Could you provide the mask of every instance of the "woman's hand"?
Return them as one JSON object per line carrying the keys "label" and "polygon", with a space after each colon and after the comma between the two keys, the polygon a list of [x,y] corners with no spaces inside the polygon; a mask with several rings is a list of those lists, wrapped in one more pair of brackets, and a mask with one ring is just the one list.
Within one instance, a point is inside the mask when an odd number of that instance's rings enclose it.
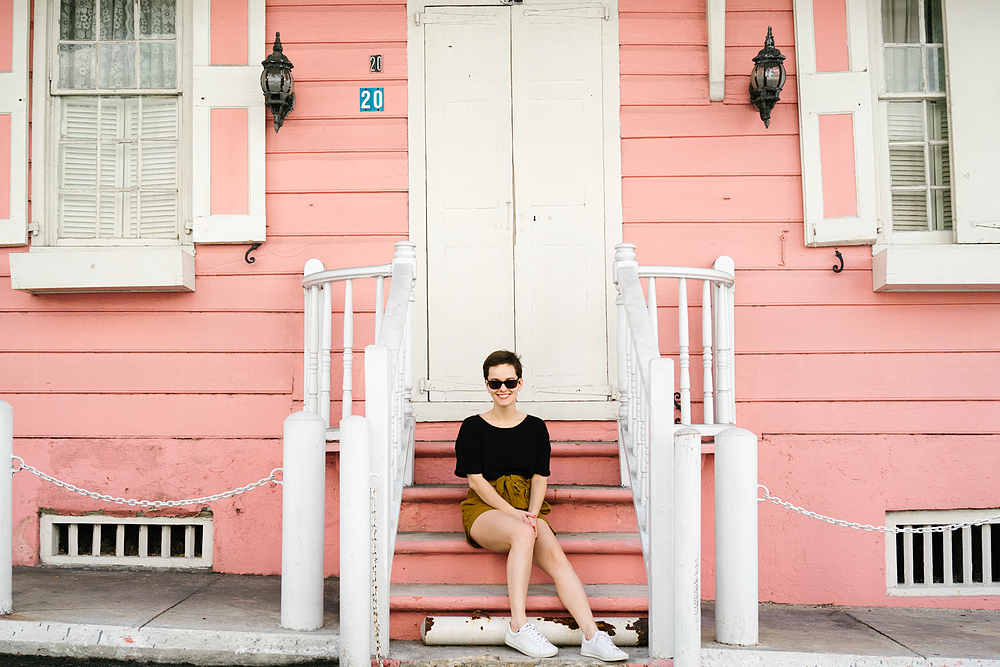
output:
{"label": "woman's hand", "polygon": [[531,526],[537,536],[537,515],[527,512],[527,511],[515,509],[514,512],[515,517]]}

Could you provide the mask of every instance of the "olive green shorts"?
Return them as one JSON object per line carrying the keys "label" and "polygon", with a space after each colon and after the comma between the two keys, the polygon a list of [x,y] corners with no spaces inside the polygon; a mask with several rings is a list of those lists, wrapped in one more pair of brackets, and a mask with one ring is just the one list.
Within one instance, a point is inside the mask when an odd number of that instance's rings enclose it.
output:
{"label": "olive green shorts", "polygon": [[[527,511],[530,499],[531,481],[519,475],[506,475],[489,482],[503,499],[516,509]],[[464,528],[467,542],[475,548],[483,548],[473,540],[470,533],[472,525],[480,515],[494,508],[480,498],[478,494],[470,488],[466,499],[461,504]],[[550,513],[551,508],[547,501],[543,501],[539,514],[539,519]]]}

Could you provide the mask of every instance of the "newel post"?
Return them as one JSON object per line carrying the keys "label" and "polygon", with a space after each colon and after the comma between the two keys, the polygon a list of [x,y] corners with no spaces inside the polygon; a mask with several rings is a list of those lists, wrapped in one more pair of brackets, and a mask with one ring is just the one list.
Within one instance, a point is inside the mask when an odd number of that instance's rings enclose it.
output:
{"label": "newel post", "polygon": [[693,428],[684,428],[675,432],[673,441],[674,455],[674,543],[673,547],[674,615],[674,667],[699,667],[701,651],[701,590],[700,586],[701,542],[701,432]]}
{"label": "newel post", "polygon": [[12,612],[12,505],[12,474],[11,470],[13,451],[13,408],[7,403],[0,400],[0,615]]}
{"label": "newel post", "polygon": [[728,427],[715,437],[715,496],[716,584],[716,638],[719,643],[743,646],[759,644],[758,617],[758,522],[757,477],[757,437],[748,430]]}
{"label": "newel post", "polygon": [[326,423],[321,416],[310,412],[298,412],[290,415],[284,420],[282,473],[281,599],[280,626],[294,630],[314,630],[323,626],[324,582],[325,476]]}
{"label": "newel post", "polygon": [[345,667],[369,667],[371,663],[371,634],[372,619],[371,560],[370,449],[370,429],[368,420],[360,415],[345,417],[341,422],[340,481],[340,666]]}

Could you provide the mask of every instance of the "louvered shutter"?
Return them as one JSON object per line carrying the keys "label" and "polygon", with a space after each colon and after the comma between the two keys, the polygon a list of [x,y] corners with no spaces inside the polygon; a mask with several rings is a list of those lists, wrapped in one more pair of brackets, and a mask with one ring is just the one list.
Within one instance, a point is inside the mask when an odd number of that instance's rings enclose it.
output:
{"label": "louvered shutter", "polygon": [[[794,13],[802,178],[806,246],[871,244],[875,241],[877,229],[872,94],[869,73],[866,0],[794,0]],[[845,41],[848,48],[841,58]]]}
{"label": "louvered shutter", "polygon": [[265,0],[194,0],[194,66],[193,170],[192,197],[194,242],[199,243],[239,243],[262,242],[265,238],[265,111],[259,82],[266,38],[264,27]]}
{"label": "louvered shutter", "polygon": [[0,4],[0,247],[27,244],[28,100],[28,78],[29,0],[9,0]]}
{"label": "louvered shutter", "polygon": [[1000,72],[997,67],[1000,60],[1000,3],[995,0],[948,0],[944,3],[951,126],[951,155],[953,170],[953,222],[958,243],[1000,243],[1000,124],[996,115],[1000,106]]}

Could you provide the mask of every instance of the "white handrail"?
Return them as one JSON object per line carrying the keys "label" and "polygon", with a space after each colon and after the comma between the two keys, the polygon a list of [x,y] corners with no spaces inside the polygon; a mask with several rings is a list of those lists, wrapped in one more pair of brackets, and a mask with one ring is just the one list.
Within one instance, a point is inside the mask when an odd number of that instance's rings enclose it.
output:
{"label": "white handrail", "polygon": [[[362,513],[357,512],[359,503],[341,503],[341,528],[348,527],[353,540],[364,540],[368,558],[348,557],[341,560],[341,580],[372,582],[374,561],[378,564],[373,573],[377,584],[378,637],[372,617],[372,591],[367,587],[345,587],[341,594],[341,618],[365,618],[372,633],[369,637],[357,632],[341,637],[341,664],[347,667],[366,665],[376,643],[389,648],[389,582],[403,486],[412,482],[414,431],[411,397],[413,385],[412,354],[413,305],[415,297],[416,256],[414,243],[398,242],[391,265],[326,270],[317,260],[309,260],[303,282],[306,298],[306,323],[305,410],[321,413],[324,403],[329,411],[329,395],[322,392],[324,381],[329,387],[330,291],[332,282],[344,282],[343,389],[343,428],[328,428],[328,438],[341,439],[341,463],[341,477],[355,480],[366,490]],[[375,333],[364,353],[365,405],[363,420],[353,414],[353,389],[351,381],[355,345],[353,281],[374,277],[376,282]],[[368,455],[354,456],[361,447],[367,447]],[[387,296],[383,285],[387,277],[391,279]],[[378,539],[372,544],[373,529]]]}
{"label": "white handrail", "polygon": [[[700,559],[700,436],[714,436],[731,426],[735,418],[733,340],[735,270],[731,259],[721,256],[711,269],[664,266],[638,266],[633,244],[616,245],[614,275],[618,296],[618,384],[621,403],[618,428],[623,486],[631,486],[649,587],[649,647],[651,659],[674,657],[675,665],[699,665],[700,645],[698,570]],[[701,329],[703,424],[692,424],[691,397],[691,339],[688,294],[688,281],[701,281]],[[678,280],[676,348],[660,354],[658,280]],[[742,557],[756,564],[756,549],[741,542]],[[677,360],[679,393],[674,394],[674,356]],[[674,419],[674,397],[679,401],[680,418]],[[739,607],[742,619],[750,613],[742,601]],[[756,480],[755,469],[739,472]],[[730,504],[716,510],[731,514]],[[675,516],[674,508],[683,508],[684,514]],[[647,280],[646,298],[640,281]]]}

